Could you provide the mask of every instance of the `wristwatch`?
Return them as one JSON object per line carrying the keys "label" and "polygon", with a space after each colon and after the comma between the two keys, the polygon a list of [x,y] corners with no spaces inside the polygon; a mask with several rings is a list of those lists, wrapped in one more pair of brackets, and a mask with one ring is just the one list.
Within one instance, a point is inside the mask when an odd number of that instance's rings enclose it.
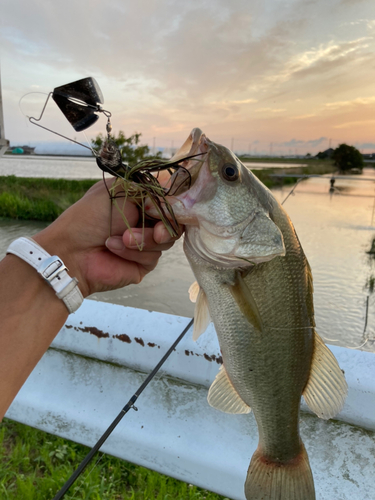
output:
{"label": "wristwatch", "polygon": [[36,269],[36,270],[44,279],[55,290],[57,297],[63,301],[68,309],[69,313],[73,313],[79,308],[83,301],[83,297],[78,286],[78,280],[69,276],[68,270],[61,259],[56,256],[52,256],[48,253],[38,244],[33,239],[26,237],[21,237],[12,242],[7,249],[7,254],[13,254],[20,258]]}

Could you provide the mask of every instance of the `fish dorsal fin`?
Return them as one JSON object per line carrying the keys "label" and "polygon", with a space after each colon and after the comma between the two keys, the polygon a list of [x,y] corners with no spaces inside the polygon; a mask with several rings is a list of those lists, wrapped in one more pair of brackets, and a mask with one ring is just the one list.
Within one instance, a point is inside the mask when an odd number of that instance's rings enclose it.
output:
{"label": "fish dorsal fin", "polygon": [[193,282],[188,291],[190,300],[191,302],[196,303],[198,296],[200,288],[198,282],[196,281],[194,282]]}
{"label": "fish dorsal fin", "polygon": [[208,307],[208,301],[205,293],[198,285],[199,291],[198,295],[197,295],[195,308],[194,315],[194,321],[193,340],[195,341],[199,338],[201,334],[205,332],[208,326],[211,321],[211,319]]}
{"label": "fish dorsal fin", "polygon": [[242,313],[247,319],[257,330],[262,331],[262,322],[259,310],[254,298],[252,294],[250,289],[245,282],[241,274],[237,272],[236,280],[234,285],[229,285],[230,291],[238,306]]}
{"label": "fish dorsal fin", "polygon": [[209,390],[207,399],[210,406],[225,413],[238,414],[244,414],[249,413],[251,409],[241,398],[231,382],[223,365],[222,365],[216,377]]}
{"label": "fish dorsal fin", "polygon": [[315,331],[314,348],[310,376],[303,393],[304,398],[309,408],[319,417],[326,420],[333,417],[342,409],[347,393],[348,387],[344,376],[335,357],[325,344],[318,334]]}

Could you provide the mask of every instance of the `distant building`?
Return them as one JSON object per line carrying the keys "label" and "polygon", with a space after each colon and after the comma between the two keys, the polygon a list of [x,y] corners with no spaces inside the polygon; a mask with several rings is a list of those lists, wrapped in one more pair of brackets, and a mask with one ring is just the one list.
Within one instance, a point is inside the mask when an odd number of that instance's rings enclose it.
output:
{"label": "distant building", "polygon": [[332,148],[330,148],[322,152],[319,152],[316,156],[316,158],[320,159],[324,159],[331,158],[334,152],[334,149]]}
{"label": "distant building", "polygon": [[32,147],[25,145],[21,146],[17,146],[11,147],[7,151],[13,154],[23,154],[27,155],[34,154],[35,147]]}

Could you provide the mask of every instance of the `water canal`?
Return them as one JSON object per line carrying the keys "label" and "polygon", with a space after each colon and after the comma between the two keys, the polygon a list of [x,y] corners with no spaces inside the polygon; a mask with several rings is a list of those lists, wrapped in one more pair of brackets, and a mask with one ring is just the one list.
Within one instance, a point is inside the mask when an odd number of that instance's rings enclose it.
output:
{"label": "water canal", "polygon": [[[370,178],[374,181],[346,180],[336,181],[337,190],[333,194],[329,194],[329,177],[304,180],[297,187],[293,195],[289,197],[284,206],[295,226],[296,230],[313,271],[314,283],[314,294],[317,328],[321,336],[333,344],[355,348],[368,339],[362,349],[375,351],[375,296],[372,292],[375,279],[375,255],[369,254],[375,235],[375,218],[374,214],[375,192],[375,172],[371,169],[365,169],[362,177]],[[140,285],[132,285],[117,291],[95,294],[90,299],[189,317],[193,315],[194,306],[189,301],[187,291],[194,278],[182,250],[182,241],[178,241],[171,250],[163,255],[156,270],[145,278]],[[82,159],[76,163],[69,159],[50,159],[22,165],[22,176],[31,176],[78,178],[100,178],[100,174],[92,160]],[[44,223],[18,221],[0,221],[0,257],[3,256],[10,241],[21,235],[32,235],[43,227]],[[9,174],[9,161],[13,167],[16,160],[2,158],[0,162],[0,176]],[[286,197],[291,187],[273,189],[274,196],[280,201]],[[367,315],[367,325],[364,334]]]}

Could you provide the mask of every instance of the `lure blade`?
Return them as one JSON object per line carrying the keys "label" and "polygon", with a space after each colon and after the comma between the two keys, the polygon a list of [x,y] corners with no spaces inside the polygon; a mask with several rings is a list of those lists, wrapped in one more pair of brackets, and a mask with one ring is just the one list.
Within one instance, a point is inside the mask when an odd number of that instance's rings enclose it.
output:
{"label": "lure blade", "polygon": [[95,112],[100,110],[100,105],[104,102],[102,93],[98,84],[94,78],[89,77],[54,88],[52,95],[53,99],[72,126],[78,132],[85,130],[95,123],[100,118]]}

